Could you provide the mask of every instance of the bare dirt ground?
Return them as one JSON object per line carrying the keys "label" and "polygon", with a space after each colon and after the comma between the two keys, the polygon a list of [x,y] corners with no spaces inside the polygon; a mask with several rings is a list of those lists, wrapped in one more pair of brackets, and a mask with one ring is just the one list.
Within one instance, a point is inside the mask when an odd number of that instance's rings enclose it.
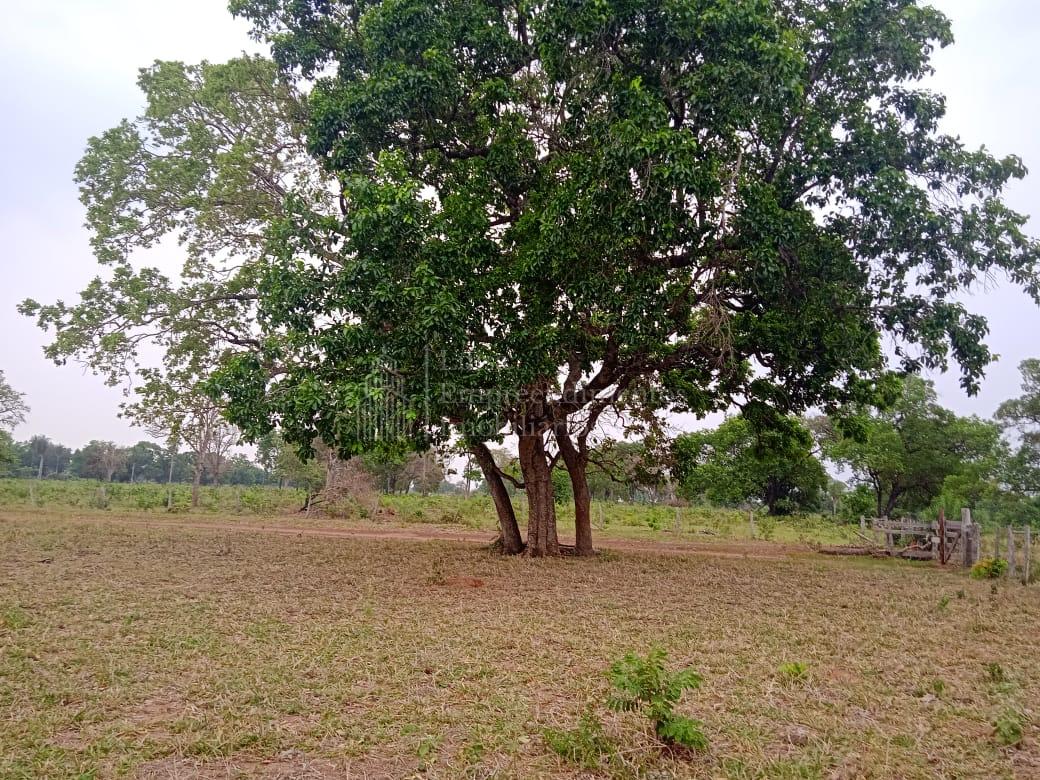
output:
{"label": "bare dirt ground", "polygon": [[[123,524],[153,528],[183,529],[250,534],[271,534],[287,536],[412,541],[442,541],[489,545],[495,540],[495,535],[486,531],[466,531],[452,530],[430,525],[415,525],[404,528],[392,526],[363,526],[352,528],[300,525],[287,524],[269,525],[252,521],[235,522],[176,520],[159,520],[121,515],[100,518],[96,515],[72,515],[65,518],[71,522],[94,524]],[[697,555],[778,560],[811,552],[810,548],[800,545],[750,541],[687,542],[677,541],[650,542],[638,540],[612,538],[608,535],[597,534],[597,549],[621,552],[640,552],[668,555]],[[573,544],[573,540],[563,536],[560,543]],[[0,512],[0,522],[5,514]]]}
{"label": "bare dirt ground", "polygon": [[[4,511],[0,513],[0,778],[209,778],[691,778],[766,779],[1040,778],[1040,664],[1040,588],[969,580],[964,572],[903,562],[832,558],[765,543],[648,544],[602,539],[608,553],[592,559],[530,560],[494,556],[484,546],[491,534],[421,528],[256,527],[232,522],[84,516]],[[701,753],[680,755],[664,750],[639,716],[607,709],[609,664],[628,652],[644,653],[654,644],[668,650],[671,668],[692,667],[704,676],[704,686],[683,698],[679,711],[701,721],[710,746]],[[552,750],[545,729],[573,729],[586,711],[602,721],[604,738],[579,766]],[[782,669],[795,661],[807,672],[793,680]]]}

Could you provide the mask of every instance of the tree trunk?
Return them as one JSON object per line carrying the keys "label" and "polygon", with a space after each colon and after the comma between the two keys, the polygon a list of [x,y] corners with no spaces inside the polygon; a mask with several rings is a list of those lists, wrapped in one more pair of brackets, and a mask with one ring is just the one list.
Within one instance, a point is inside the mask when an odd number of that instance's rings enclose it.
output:
{"label": "tree trunk", "polygon": [[38,469],[37,480],[42,479],[44,467],[44,456],[41,456]]}
{"label": "tree trunk", "polygon": [[490,451],[483,442],[472,446],[471,450],[483,474],[494,502],[499,524],[502,553],[513,555],[523,552],[524,546],[510,497]]}
{"label": "tree trunk", "polygon": [[588,556],[594,555],[591,520],[591,498],[587,477],[587,458],[573,443],[565,426],[558,426],[555,432],[556,439],[571,482],[575,515],[575,555]]}
{"label": "tree trunk", "polygon": [[883,512],[880,517],[891,518],[902,492],[893,487],[890,493]]}
{"label": "tree trunk", "polygon": [[533,557],[555,556],[560,554],[560,549],[557,532],[554,496],[550,470],[545,449],[544,434],[540,431],[534,433],[522,433],[519,437],[519,460],[524,479],[529,509],[526,555]]}
{"label": "tree trunk", "polygon": [[200,489],[202,472],[201,463],[195,462],[193,469],[193,478],[191,500],[191,505],[193,509],[198,507],[200,498]]}

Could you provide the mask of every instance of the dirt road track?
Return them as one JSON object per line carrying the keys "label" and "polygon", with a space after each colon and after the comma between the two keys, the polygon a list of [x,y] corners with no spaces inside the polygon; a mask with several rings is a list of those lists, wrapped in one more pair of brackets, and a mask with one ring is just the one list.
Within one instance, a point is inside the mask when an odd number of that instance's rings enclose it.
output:
{"label": "dirt road track", "polygon": [[[121,525],[135,527],[161,529],[176,529],[305,537],[416,541],[441,541],[489,545],[494,539],[494,534],[482,531],[455,531],[434,526],[398,527],[366,527],[344,528],[286,525],[268,525],[252,523],[198,522],[187,520],[155,520],[115,515],[106,517],[69,515],[62,518],[70,522],[98,525]],[[749,558],[767,560],[783,560],[808,552],[807,548],[795,545],[761,542],[653,542],[605,537],[597,545],[597,549],[605,550],[679,556],[688,555],[734,558]],[[25,519],[25,515],[15,516],[0,512],[0,522]],[[571,543],[566,539],[560,539],[565,543]]]}

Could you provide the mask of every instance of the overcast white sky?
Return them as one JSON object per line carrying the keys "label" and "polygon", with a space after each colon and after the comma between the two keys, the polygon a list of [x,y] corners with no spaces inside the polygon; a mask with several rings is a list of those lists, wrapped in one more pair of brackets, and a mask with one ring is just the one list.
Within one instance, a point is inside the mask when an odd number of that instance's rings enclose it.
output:
{"label": "overcast white sky", "polygon": [[[71,174],[88,137],[140,112],[141,100],[135,84],[137,69],[157,59],[222,60],[257,47],[247,36],[247,25],[231,18],[222,0],[52,0],[48,3],[4,1],[0,29],[0,266],[0,365],[13,387],[25,393],[33,411],[15,434],[18,439],[41,432],[74,448],[94,438],[130,443],[145,436],[117,417],[120,392],[73,364],[56,368],[41,355],[48,337],[14,309],[27,296],[43,302],[72,299],[97,272]],[[1036,174],[1012,187],[1007,198],[1015,209],[1032,216],[1040,210],[1040,135],[1035,131],[1040,93],[1036,80],[1040,67],[1040,5],[1031,0],[933,0],[953,20],[957,44],[937,54],[935,87],[948,96],[949,112],[946,127],[972,145],[984,143],[997,154],[1018,153]],[[1022,294],[1005,286],[975,294],[971,307],[990,318],[990,345],[1002,358],[990,368],[979,397],[967,398],[958,386],[956,373],[935,377],[944,403],[961,413],[991,414],[1002,400],[1018,393],[1017,364],[1026,357],[1040,356],[1040,310]],[[1040,221],[1032,220],[1029,232],[1040,233]]]}

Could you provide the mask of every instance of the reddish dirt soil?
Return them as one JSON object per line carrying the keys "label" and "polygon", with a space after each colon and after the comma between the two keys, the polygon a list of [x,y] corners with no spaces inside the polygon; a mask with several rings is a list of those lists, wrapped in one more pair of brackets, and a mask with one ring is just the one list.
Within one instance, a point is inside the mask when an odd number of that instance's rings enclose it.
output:
{"label": "reddish dirt soil", "polygon": [[[443,541],[490,545],[495,539],[494,535],[484,531],[460,531],[444,529],[436,526],[339,528],[308,526],[266,525],[220,522],[195,522],[188,520],[156,520],[114,516],[102,518],[69,516],[69,521],[93,524],[117,524],[143,527],[279,535],[287,536],[416,541]],[[660,542],[602,537],[596,546],[598,550],[675,555],[699,555],[721,557],[778,560],[809,552],[805,546],[766,542],[698,542],[666,541]],[[561,543],[572,544],[573,540],[561,538]]]}

